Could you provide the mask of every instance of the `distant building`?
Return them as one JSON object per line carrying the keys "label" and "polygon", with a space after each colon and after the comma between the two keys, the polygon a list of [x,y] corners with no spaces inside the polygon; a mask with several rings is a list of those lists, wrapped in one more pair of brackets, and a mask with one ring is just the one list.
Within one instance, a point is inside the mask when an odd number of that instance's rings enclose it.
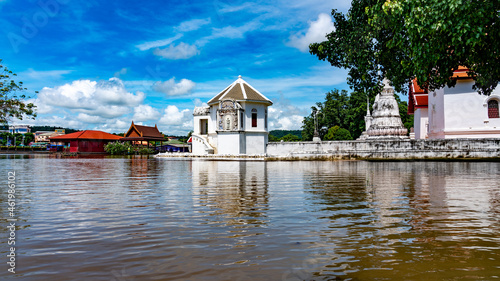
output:
{"label": "distant building", "polygon": [[23,134],[30,133],[31,131],[31,127],[28,125],[11,125],[13,126],[9,126],[9,133],[13,133],[11,134],[18,133]]}
{"label": "distant building", "polygon": [[194,118],[194,131],[192,135],[192,150],[193,154],[228,154],[232,155],[245,154],[265,154],[268,141],[268,106],[273,105],[270,100],[250,85],[240,77],[225,89],[208,101],[208,107],[196,107],[193,112]]}
{"label": "distant building", "polygon": [[474,82],[472,78],[467,75],[468,68],[460,67],[455,72],[453,78],[457,79],[456,86],[452,88],[446,87],[430,92],[419,86],[415,79],[410,86],[408,113],[414,115],[414,131],[416,139],[439,139],[462,138],[500,138],[500,118],[499,113],[500,93],[500,89],[497,87],[490,96],[481,95],[476,91],[472,89]]}
{"label": "distant building", "polygon": [[55,146],[59,145],[59,146],[63,145],[71,153],[105,153],[104,147],[107,143],[115,141],[120,140],[122,137],[100,131],[88,130],[68,134],[54,137],[53,136],[50,140],[51,145]]}
{"label": "distant building", "polygon": [[34,133],[35,141],[36,143],[41,142],[49,142],[50,140],[50,138],[58,136],[65,135],[64,128],[63,130],[49,131],[38,131]]}

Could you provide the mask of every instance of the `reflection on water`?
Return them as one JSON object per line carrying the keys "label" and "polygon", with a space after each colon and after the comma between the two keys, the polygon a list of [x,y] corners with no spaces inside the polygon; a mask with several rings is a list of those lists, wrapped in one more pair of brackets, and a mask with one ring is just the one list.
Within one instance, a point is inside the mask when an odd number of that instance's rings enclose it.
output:
{"label": "reflection on water", "polygon": [[[17,176],[19,225],[16,242],[18,259],[17,275],[1,272],[0,277],[27,280],[312,280],[492,280],[500,277],[500,163],[436,162],[373,162],[352,161],[330,162],[188,161],[133,157],[125,158],[56,158],[32,156],[4,156],[0,161],[0,175],[15,169]],[[6,230],[0,233],[0,254],[5,257],[8,249]],[[7,195],[4,188],[0,196],[0,206],[6,206]],[[1,208],[2,224],[6,225],[7,209]]]}

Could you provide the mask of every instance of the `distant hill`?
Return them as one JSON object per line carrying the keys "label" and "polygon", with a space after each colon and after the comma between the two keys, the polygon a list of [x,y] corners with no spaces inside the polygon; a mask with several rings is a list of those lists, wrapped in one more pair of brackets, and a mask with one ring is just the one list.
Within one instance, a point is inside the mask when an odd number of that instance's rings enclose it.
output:
{"label": "distant hill", "polygon": [[286,135],[291,134],[296,136],[300,138],[301,140],[302,136],[302,130],[272,130],[268,133],[271,135],[279,139]]}

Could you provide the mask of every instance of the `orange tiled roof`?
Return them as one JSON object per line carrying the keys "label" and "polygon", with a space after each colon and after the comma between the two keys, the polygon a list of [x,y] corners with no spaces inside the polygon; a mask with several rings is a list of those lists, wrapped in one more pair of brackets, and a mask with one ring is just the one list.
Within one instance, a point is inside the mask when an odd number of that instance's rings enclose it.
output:
{"label": "orange tiled roof", "polygon": [[468,70],[469,72],[469,69],[463,66],[459,66],[457,70],[454,71],[453,78],[471,78],[467,73]]}
{"label": "orange tiled roof", "polygon": [[83,139],[104,140],[118,140],[122,138],[123,137],[107,133],[102,131],[88,130],[83,130],[85,131],[81,131],[64,135],[50,138],[50,140],[70,140]]}

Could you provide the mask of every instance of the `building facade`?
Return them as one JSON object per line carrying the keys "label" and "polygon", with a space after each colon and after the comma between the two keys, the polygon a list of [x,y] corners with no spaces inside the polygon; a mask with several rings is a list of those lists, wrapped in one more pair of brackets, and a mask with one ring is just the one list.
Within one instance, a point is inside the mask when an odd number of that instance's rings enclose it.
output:
{"label": "building facade", "polygon": [[208,101],[206,107],[196,107],[193,112],[194,118],[194,131],[192,135],[192,150],[193,154],[221,154],[228,155],[251,154],[265,154],[268,140],[268,106],[272,105],[271,101],[250,85],[240,77],[225,89]]}
{"label": "building facade", "polygon": [[500,138],[500,120],[499,115],[500,89],[497,87],[490,96],[481,95],[473,89],[474,80],[466,75],[466,68],[460,68],[455,73],[454,77],[457,81],[456,86],[451,88],[446,87],[430,92],[424,89],[420,88],[415,80],[410,86],[409,97],[409,113],[414,115],[414,131],[416,139],[439,139],[462,138]]}

